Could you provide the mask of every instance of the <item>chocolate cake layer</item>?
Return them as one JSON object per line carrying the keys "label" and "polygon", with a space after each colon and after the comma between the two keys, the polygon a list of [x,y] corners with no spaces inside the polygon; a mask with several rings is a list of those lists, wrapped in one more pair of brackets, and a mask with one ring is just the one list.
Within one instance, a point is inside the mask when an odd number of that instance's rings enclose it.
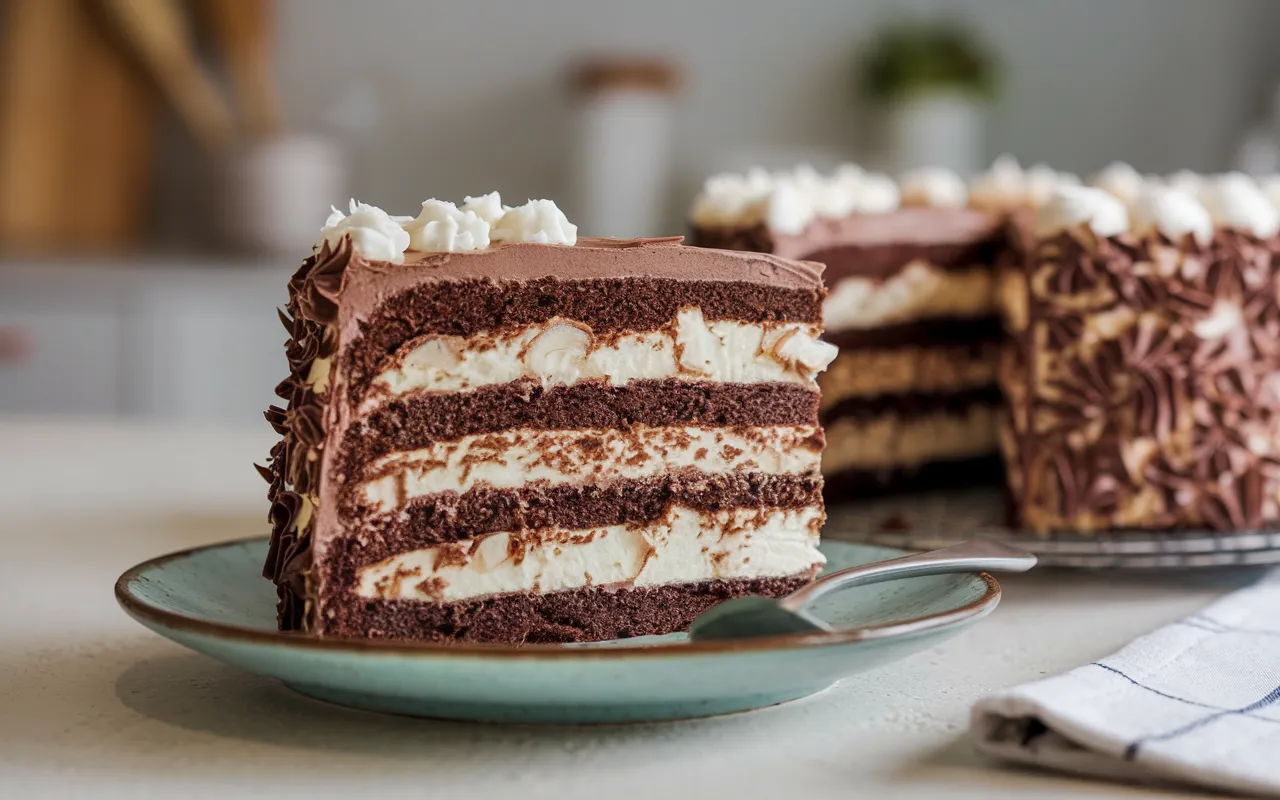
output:
{"label": "chocolate cake layer", "polygon": [[802,587],[809,579],[809,575],[788,577],[722,580],[639,588],[623,587],[593,587],[547,594],[510,594],[444,604],[397,600],[368,600],[352,597],[331,600],[325,608],[325,635],[361,638],[378,638],[451,643],[567,643],[606,640],[658,634],[687,629],[699,614],[728,599],[751,595],[781,597]]}
{"label": "chocolate cake layer", "polygon": [[825,475],[823,495],[826,502],[833,505],[853,499],[905,492],[984,485],[998,485],[1003,482],[1004,462],[998,454],[969,458],[935,461],[913,467],[875,470],[849,469]]}
{"label": "chocolate cake layer", "polygon": [[950,318],[921,320],[905,323],[861,329],[847,329],[835,332],[826,332],[822,338],[843,350],[859,348],[890,348],[908,346],[919,347],[937,345],[962,344],[984,344],[1003,341],[1004,333],[1001,321],[997,315],[970,319]]}
{"label": "chocolate cake layer", "polygon": [[399,513],[372,517],[352,508],[353,522],[348,534],[330,543],[325,559],[333,571],[329,579],[348,586],[357,568],[376,563],[398,553],[471,538],[492,532],[550,528],[574,530],[632,523],[641,524],[663,519],[674,505],[702,512],[736,508],[802,508],[820,502],[823,479],[818,475],[772,475],[761,473],[710,474],[695,470],[679,470],[656,478],[621,479],[605,483],[557,485],[533,482],[519,489],[473,489],[464,493],[448,492],[412,500]]}
{"label": "chocolate cake layer", "polygon": [[463,336],[542,323],[556,317],[576,320],[599,332],[624,332],[654,330],[669,326],[683,308],[698,307],[707,321],[728,320],[746,323],[793,322],[820,323],[823,292],[816,288],[808,289],[758,284],[693,280],[679,281],[636,277],[583,280],[540,279],[521,282],[497,282],[479,279],[427,282],[400,293],[379,304],[362,327],[362,336],[343,351],[351,366],[353,387],[363,387],[397,349],[413,338],[426,334]]}
{"label": "chocolate cake layer", "polygon": [[940,412],[963,412],[975,405],[1000,406],[1002,402],[1002,394],[998,386],[992,385],[953,393],[919,394],[891,394],[868,397],[852,397],[840,402],[822,414],[823,424],[842,418],[871,418],[890,413],[905,419]]}
{"label": "chocolate cake layer", "polygon": [[601,381],[586,381],[569,386],[544,387],[537,381],[527,379],[463,392],[418,394],[386,401],[351,429],[344,444],[346,465],[355,467],[390,453],[413,450],[438,441],[515,428],[562,430],[597,428],[625,428],[631,425],[662,426],[672,425],[735,426],[816,425],[820,393],[815,389],[795,383],[716,383],[675,380],[636,381],[617,387]]}

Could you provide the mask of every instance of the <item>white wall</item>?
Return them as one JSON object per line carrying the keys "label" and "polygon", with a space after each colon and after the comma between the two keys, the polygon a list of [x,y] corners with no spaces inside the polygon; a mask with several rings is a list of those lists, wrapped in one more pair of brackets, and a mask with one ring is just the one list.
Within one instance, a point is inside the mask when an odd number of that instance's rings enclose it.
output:
{"label": "white wall", "polygon": [[381,105],[382,123],[360,146],[352,191],[371,201],[407,212],[428,194],[451,198],[495,188],[515,197],[563,195],[568,100],[563,89],[564,71],[577,55],[593,53],[661,53],[680,61],[688,78],[677,120],[677,149],[683,168],[675,205],[684,203],[693,185],[726,147],[794,144],[858,154],[858,127],[851,105],[850,64],[857,47],[894,8],[961,11],[1003,54],[1008,65],[1006,91],[990,133],[991,151],[1050,161],[1061,168],[1086,172],[1118,157],[1147,170],[1223,168],[1236,136],[1280,76],[1272,42],[1280,26],[1280,1],[1256,0],[828,0],[769,2],[758,0],[564,0],[423,2],[419,0],[283,0],[279,10],[279,72],[288,111],[293,121],[314,126],[338,98],[359,85],[372,87]]}

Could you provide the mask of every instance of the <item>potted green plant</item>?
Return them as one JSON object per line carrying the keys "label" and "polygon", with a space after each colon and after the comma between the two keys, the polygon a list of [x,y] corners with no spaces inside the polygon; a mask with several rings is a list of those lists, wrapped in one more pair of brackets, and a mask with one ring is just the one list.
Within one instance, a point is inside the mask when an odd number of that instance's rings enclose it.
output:
{"label": "potted green plant", "polygon": [[862,95],[872,106],[882,112],[890,160],[899,170],[919,166],[943,166],[966,174],[981,168],[983,123],[987,107],[997,96],[999,68],[995,56],[963,25],[950,20],[902,20],[883,29],[859,61],[856,78]]}

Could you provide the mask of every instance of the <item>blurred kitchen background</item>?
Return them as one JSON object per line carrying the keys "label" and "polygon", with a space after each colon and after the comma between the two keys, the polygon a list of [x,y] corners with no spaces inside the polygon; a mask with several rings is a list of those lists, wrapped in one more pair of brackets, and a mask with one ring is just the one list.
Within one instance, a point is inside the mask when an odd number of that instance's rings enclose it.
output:
{"label": "blurred kitchen background", "polygon": [[353,197],[411,216],[428,196],[455,200],[497,189],[508,202],[555,198],[585,235],[682,233],[682,212],[708,173],[751,166],[830,165],[849,159],[892,171],[930,161],[971,172],[1003,152],[1085,175],[1119,158],[1146,172],[1278,169],[1280,1],[1272,0],[820,0],[471,1],[357,0],[0,0],[0,413],[146,415],[256,425],[285,369],[276,305],[329,210]]}

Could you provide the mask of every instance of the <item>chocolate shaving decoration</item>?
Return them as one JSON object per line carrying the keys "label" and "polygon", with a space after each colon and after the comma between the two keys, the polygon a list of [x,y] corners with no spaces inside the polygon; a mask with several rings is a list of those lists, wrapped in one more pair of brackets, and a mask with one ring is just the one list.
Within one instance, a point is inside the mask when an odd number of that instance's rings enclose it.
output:
{"label": "chocolate shaving decoration", "polygon": [[1126,475],[1123,461],[1116,447],[1101,446],[1093,450],[1077,451],[1062,447],[1048,460],[1058,493],[1058,503],[1064,514],[1073,517],[1083,513],[1109,515],[1115,513],[1126,490],[1125,482],[1120,479]]}
{"label": "chocolate shaving decoration", "polygon": [[1208,484],[1198,499],[1196,508],[1207,523],[1216,530],[1255,530],[1262,526],[1262,474],[1257,470],[1250,470],[1228,483],[1217,482]]}
{"label": "chocolate shaving decoration", "polygon": [[1147,261],[1128,265],[1118,264],[1112,272],[1113,288],[1117,295],[1123,300],[1125,305],[1139,312],[1160,308],[1167,302],[1168,292],[1167,288],[1154,271],[1153,265]]}
{"label": "chocolate shaving decoration", "polygon": [[1169,306],[1176,314],[1196,320],[1208,315],[1213,306],[1215,298],[1211,293],[1200,287],[1184,284],[1177,284],[1169,289]]}
{"label": "chocolate shaving decoration", "polygon": [[275,432],[281,435],[287,435],[290,431],[287,424],[288,412],[284,409],[277,406],[270,406],[264,414],[264,416],[271,425]]}
{"label": "chocolate shaving decoration", "polygon": [[[274,530],[293,531],[303,503],[302,496],[295,491],[279,491],[271,506],[268,517]],[[264,575],[273,578],[280,573],[280,566],[283,562],[284,551],[295,537],[293,533],[288,533],[278,539],[273,537],[264,568]]]}
{"label": "chocolate shaving decoration", "polygon": [[1060,351],[1074,346],[1080,342],[1085,329],[1084,320],[1078,316],[1048,318],[1046,324],[1049,346]]}
{"label": "chocolate shaving decoration", "polygon": [[318,489],[321,450],[324,438],[324,418],[328,397],[314,393],[306,382],[315,359],[332,357],[336,349],[337,303],[351,251],[350,239],[345,237],[336,248],[325,242],[318,252],[305,261],[289,282],[290,299],[287,307],[277,313],[290,337],[285,346],[291,375],[275,388],[287,407],[271,406],[265,418],[282,438],[272,449],[268,468],[256,467],[269,482],[271,542],[262,574],[277,584],[279,626],[283,630],[300,630],[307,627],[306,581],[312,564],[310,525],[300,531],[297,526],[304,502],[302,495]]}
{"label": "chocolate shaving decoration", "polygon": [[1077,474],[1065,450],[1061,450],[1052,454],[1049,461],[1058,491],[1058,507],[1064,515],[1073,517],[1077,515],[1080,508],[1080,487]]}
{"label": "chocolate shaving decoration", "polygon": [[265,481],[269,484],[273,483],[275,479],[275,475],[269,466],[260,465],[255,463],[254,468]]}
{"label": "chocolate shaving decoration", "polygon": [[[1054,381],[1053,385],[1059,391],[1061,400],[1043,405],[1051,408],[1071,427],[1077,427],[1091,420],[1101,419],[1124,402],[1125,396],[1119,382],[1123,377],[1114,369],[1102,363],[1104,359],[1099,358],[1091,360],[1080,359],[1068,364],[1069,374],[1063,379]],[[1096,351],[1100,354],[1111,348],[1099,347]]]}
{"label": "chocolate shaving decoration", "polygon": [[1131,368],[1144,370],[1157,369],[1167,365],[1166,361],[1175,351],[1175,341],[1168,331],[1160,329],[1154,325],[1141,322],[1132,327],[1119,338],[1119,345],[1124,365]]}
{"label": "chocolate shaving decoration", "polygon": [[1106,280],[1108,273],[1107,265],[1104,260],[1093,253],[1087,244],[1070,234],[1065,234],[1057,240],[1060,261],[1056,277],[1050,284],[1052,291],[1057,295],[1075,295],[1085,293],[1097,288],[1100,283]]}
{"label": "chocolate shaving decoration", "polygon": [[1141,322],[1125,332],[1118,341],[1119,355],[1119,368],[1131,376],[1133,391],[1132,399],[1135,416],[1135,433],[1146,436],[1153,436],[1162,440],[1171,435],[1179,420],[1186,412],[1185,406],[1187,369],[1179,361],[1176,351],[1176,342],[1169,332],[1146,322]]}
{"label": "chocolate shaving decoration", "polygon": [[1155,370],[1141,370],[1134,373],[1134,391],[1135,433],[1150,436],[1162,441],[1171,436],[1181,418],[1186,415],[1184,395],[1179,377],[1167,371]]}

